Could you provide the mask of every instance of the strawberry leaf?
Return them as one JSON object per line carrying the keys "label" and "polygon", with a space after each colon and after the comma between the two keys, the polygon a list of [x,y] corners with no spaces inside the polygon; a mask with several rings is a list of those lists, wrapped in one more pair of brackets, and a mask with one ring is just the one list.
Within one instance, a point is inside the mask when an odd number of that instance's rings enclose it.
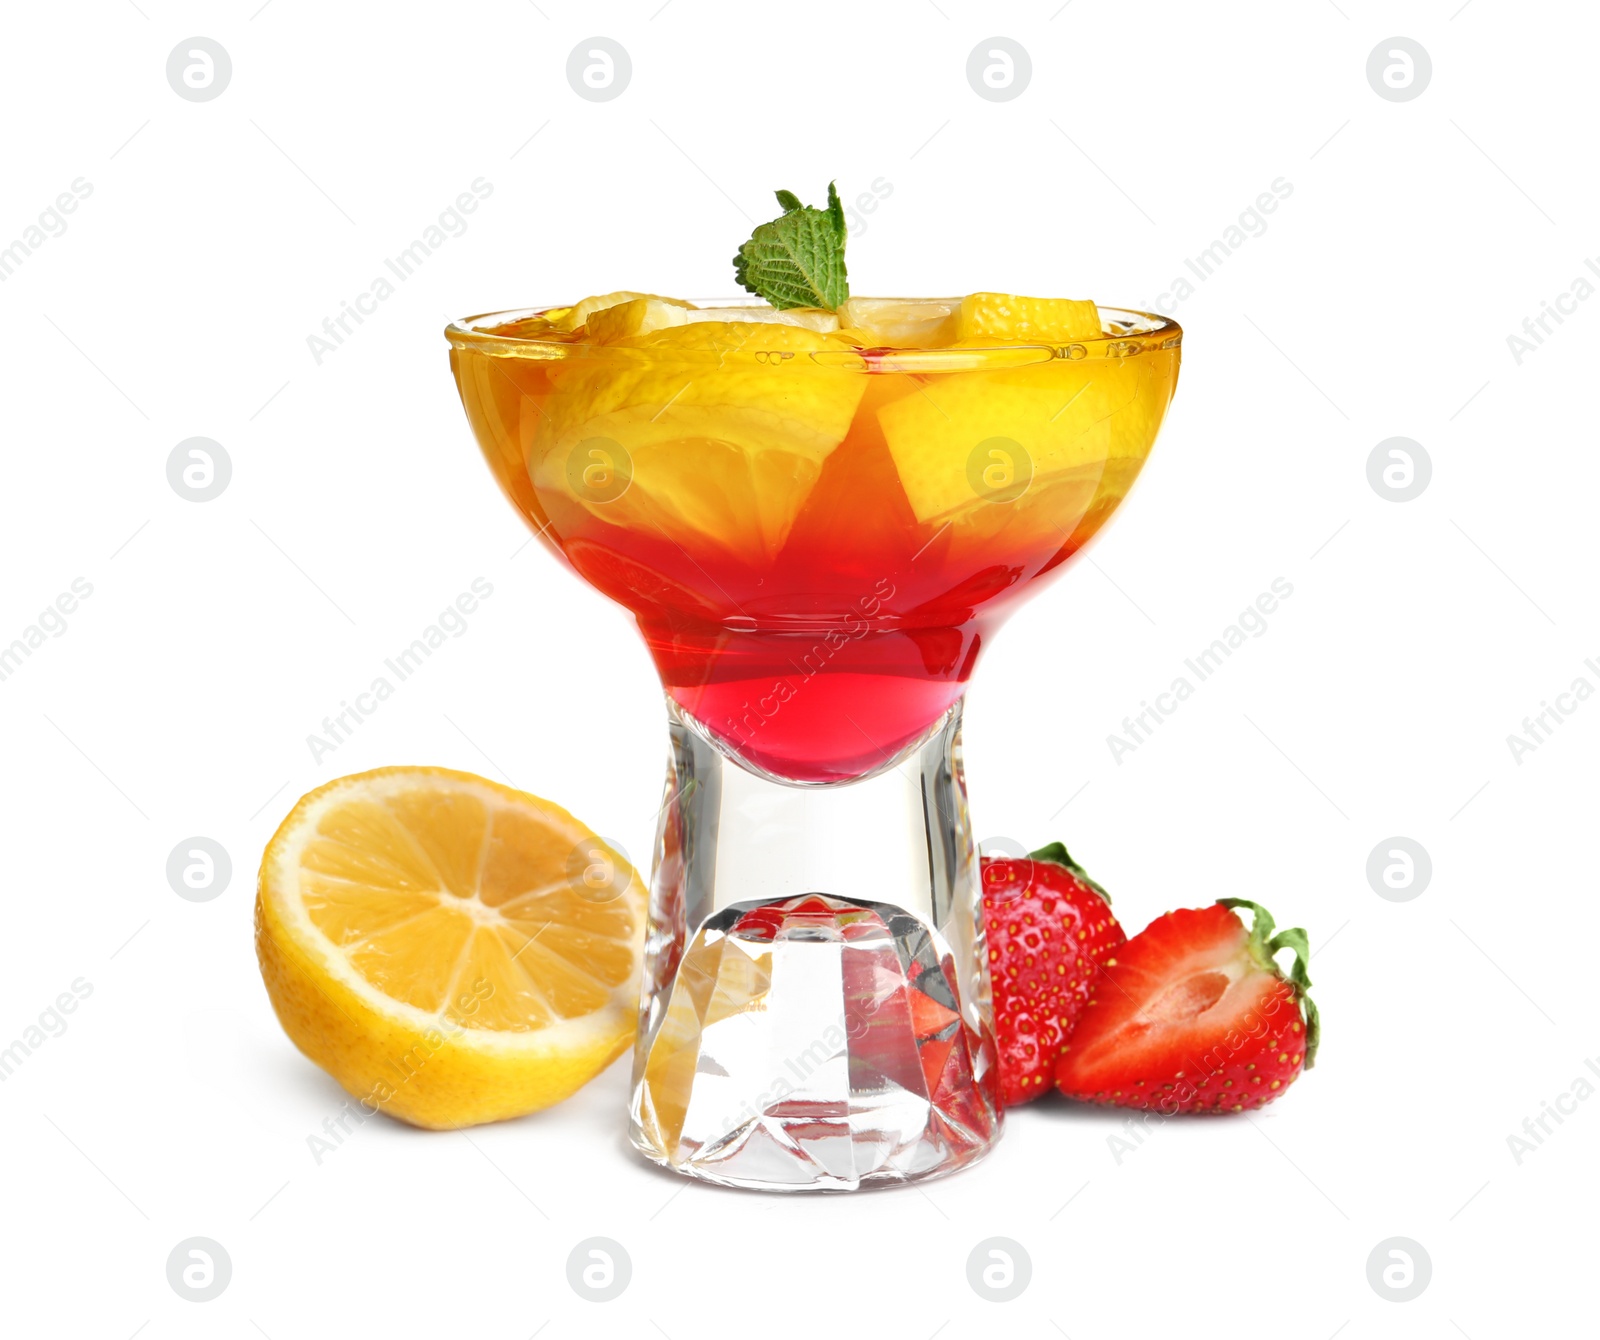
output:
{"label": "strawberry leaf", "polygon": [[1090,877],[1084,869],[1074,861],[1063,844],[1057,841],[1030,853],[1029,858],[1033,860],[1050,862],[1061,866],[1068,870],[1074,877],[1097,893],[1107,904],[1111,905],[1111,896],[1105,888]]}
{"label": "strawberry leaf", "polygon": [[[1276,932],[1274,919],[1264,907],[1250,900],[1235,898],[1223,898],[1216,901],[1229,909],[1249,908],[1253,915],[1250,937],[1250,946],[1253,956],[1295,987],[1297,999],[1303,1006],[1306,1018],[1305,1070],[1313,1068],[1320,1041],[1321,1028],[1320,1013],[1309,993],[1312,984],[1308,970],[1310,954],[1308,936],[1304,929],[1296,927]],[[1294,956],[1286,974],[1276,961],[1276,954],[1285,949],[1290,950]]]}

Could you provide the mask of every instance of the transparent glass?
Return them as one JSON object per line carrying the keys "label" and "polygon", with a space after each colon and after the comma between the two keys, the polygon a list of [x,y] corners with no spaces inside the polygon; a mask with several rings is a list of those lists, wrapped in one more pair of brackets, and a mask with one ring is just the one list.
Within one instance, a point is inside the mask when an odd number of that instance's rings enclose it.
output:
{"label": "transparent glass", "polygon": [[1100,340],[910,350],[862,347],[853,337],[762,323],[690,325],[601,345],[558,329],[565,308],[501,313],[451,325],[452,363],[469,421],[502,489],[544,542],[585,579],[634,613],[665,686],[673,746],[652,884],[652,910],[632,1105],[632,1140],[650,1159],[692,1175],[740,1186],[835,1189],[946,1174],[981,1155],[1001,1129],[981,921],[959,757],[960,701],[982,649],[1021,593],[1071,559],[1120,504],[1150,451],[1177,380],[1181,331],[1162,317],[1102,308]]}
{"label": "transparent glass", "polygon": [[1000,1110],[976,874],[961,768],[959,703],[906,756],[854,783],[797,788],[743,767],[671,708],[673,749],[658,843],[630,1120],[633,1145],[657,1163],[719,1183],[780,1189],[835,1189],[949,1173],[980,1156],[999,1132]]}

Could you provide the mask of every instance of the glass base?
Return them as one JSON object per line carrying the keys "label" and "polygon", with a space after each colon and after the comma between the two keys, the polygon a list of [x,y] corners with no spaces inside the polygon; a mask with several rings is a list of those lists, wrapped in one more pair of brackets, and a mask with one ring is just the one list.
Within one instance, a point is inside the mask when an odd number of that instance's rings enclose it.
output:
{"label": "glass base", "polygon": [[960,703],[955,704],[920,742],[864,780],[826,785],[794,785],[747,769],[723,753],[671,706],[673,752],[658,842],[630,1117],[631,1142],[655,1163],[718,1184],[770,1190],[841,1190],[945,1175],[979,1158],[999,1135],[1001,1118],[978,885],[960,761]]}

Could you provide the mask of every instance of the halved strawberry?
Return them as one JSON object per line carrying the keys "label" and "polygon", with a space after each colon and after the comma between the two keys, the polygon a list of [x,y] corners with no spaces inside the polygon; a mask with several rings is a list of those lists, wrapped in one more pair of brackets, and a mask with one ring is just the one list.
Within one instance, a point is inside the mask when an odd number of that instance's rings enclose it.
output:
{"label": "halved strawberry", "polygon": [[[1165,914],[1124,945],[1104,967],[1094,998],[1057,1062],[1056,1085],[1069,1097],[1113,1106],[1177,1112],[1235,1112],[1260,1107],[1280,1096],[1313,1063],[1319,1039],[1319,1015],[1309,996],[1307,935],[1298,927],[1275,933],[1273,920],[1263,907],[1248,900],[1229,898],[1205,909],[1184,909]],[[1287,976],[1276,966],[1275,955],[1284,948],[1295,954]],[[1233,908],[1251,908],[1253,923],[1248,930]]]}
{"label": "halved strawberry", "polygon": [[1024,858],[982,858],[982,895],[995,1016],[1003,1102],[1010,1107],[1047,1092],[1061,1048],[1089,1001],[1102,960],[1127,939],[1109,906],[1109,896],[1074,862],[1063,845],[1056,842]]}

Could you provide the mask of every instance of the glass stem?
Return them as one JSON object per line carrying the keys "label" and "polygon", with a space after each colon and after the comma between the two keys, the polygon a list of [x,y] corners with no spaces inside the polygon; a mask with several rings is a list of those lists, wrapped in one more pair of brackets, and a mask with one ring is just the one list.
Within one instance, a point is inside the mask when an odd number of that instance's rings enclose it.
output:
{"label": "glass stem", "polygon": [[980,1157],[1000,1132],[1000,1108],[979,886],[961,764],[959,700],[920,741],[863,779],[819,785],[792,784],[751,770],[719,749],[670,705],[672,750],[656,854],[631,1108],[631,1139],[647,1158],[679,1171],[721,1184],[774,1189],[851,1189],[864,1183],[906,1181],[946,1174]]}

